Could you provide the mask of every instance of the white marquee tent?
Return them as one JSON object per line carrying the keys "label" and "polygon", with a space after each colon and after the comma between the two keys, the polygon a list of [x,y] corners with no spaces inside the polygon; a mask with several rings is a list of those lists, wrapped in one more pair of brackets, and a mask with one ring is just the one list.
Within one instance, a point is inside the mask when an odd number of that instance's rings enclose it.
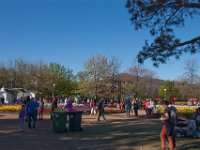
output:
{"label": "white marquee tent", "polygon": [[13,99],[13,98],[12,94],[8,91],[10,90],[8,90],[3,87],[2,87],[0,91],[0,96],[3,97],[4,97],[5,101],[5,103],[11,103]]}
{"label": "white marquee tent", "polygon": [[36,94],[36,92],[32,92],[22,88],[15,88],[9,89],[2,87],[0,91],[0,98],[3,97],[4,97],[5,101],[3,102],[8,103],[12,103],[13,101],[13,95],[18,96],[15,98],[20,99],[21,97],[25,97],[24,98],[28,96],[32,97],[30,98],[35,98]]}

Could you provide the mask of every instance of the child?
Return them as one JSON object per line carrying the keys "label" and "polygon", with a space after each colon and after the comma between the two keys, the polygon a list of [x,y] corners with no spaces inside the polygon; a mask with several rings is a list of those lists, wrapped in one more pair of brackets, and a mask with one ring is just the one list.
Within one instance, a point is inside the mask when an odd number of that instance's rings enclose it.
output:
{"label": "child", "polygon": [[25,111],[26,105],[24,104],[22,104],[22,107],[20,111],[19,112],[19,117],[20,127],[20,131],[23,131],[23,128],[26,117],[26,109]]}

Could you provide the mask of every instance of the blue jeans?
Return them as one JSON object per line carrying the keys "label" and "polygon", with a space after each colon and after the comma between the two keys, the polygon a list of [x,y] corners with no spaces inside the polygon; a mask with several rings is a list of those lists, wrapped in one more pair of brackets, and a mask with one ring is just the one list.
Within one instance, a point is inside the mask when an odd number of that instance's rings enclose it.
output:
{"label": "blue jeans", "polygon": [[20,129],[23,129],[24,124],[25,120],[24,119],[20,119],[19,121]]}
{"label": "blue jeans", "polygon": [[[35,128],[35,126],[37,118],[37,113],[28,113],[28,127],[31,128]],[[31,127],[31,122],[33,122],[32,125]]]}
{"label": "blue jeans", "polygon": [[100,121],[100,119],[101,115],[104,120],[105,121],[106,121],[105,114],[104,116],[104,111],[99,111],[98,121]]}

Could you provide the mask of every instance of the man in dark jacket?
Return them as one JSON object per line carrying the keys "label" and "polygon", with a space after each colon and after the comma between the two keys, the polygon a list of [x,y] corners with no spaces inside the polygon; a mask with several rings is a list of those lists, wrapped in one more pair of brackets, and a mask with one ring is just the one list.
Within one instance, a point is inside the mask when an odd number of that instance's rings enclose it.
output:
{"label": "man in dark jacket", "polygon": [[98,107],[99,114],[98,119],[97,121],[101,121],[100,120],[101,115],[104,120],[106,124],[107,121],[105,117],[104,106],[105,101],[103,99],[102,98],[99,102]]}

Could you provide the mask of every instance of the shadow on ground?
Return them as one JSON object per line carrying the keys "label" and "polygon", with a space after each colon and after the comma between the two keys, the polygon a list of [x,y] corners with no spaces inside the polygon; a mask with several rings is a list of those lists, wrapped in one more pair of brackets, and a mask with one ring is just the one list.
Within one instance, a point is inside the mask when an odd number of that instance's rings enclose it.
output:
{"label": "shadow on ground", "polygon": [[[37,127],[35,130],[25,127],[25,132],[20,132],[18,129],[18,119],[0,119],[0,142],[1,140],[0,150],[13,150],[17,149],[24,150],[26,149],[31,150],[33,149],[42,150],[46,149],[51,150],[57,149],[64,150],[74,150],[78,149],[83,150],[111,150],[109,149],[116,150],[160,150],[160,146],[159,133],[161,127],[161,123],[156,119],[149,119],[144,117],[134,118],[129,118],[123,117],[124,115],[117,116],[117,114],[108,116],[110,122],[106,124],[103,122],[96,122],[96,118],[92,117],[84,116],[83,119],[83,131],[79,132],[70,132],[70,131],[60,134],[52,132],[52,124],[50,120],[43,120],[37,122]],[[177,146],[178,144],[178,150],[192,150],[199,149],[200,139],[178,139]]]}

